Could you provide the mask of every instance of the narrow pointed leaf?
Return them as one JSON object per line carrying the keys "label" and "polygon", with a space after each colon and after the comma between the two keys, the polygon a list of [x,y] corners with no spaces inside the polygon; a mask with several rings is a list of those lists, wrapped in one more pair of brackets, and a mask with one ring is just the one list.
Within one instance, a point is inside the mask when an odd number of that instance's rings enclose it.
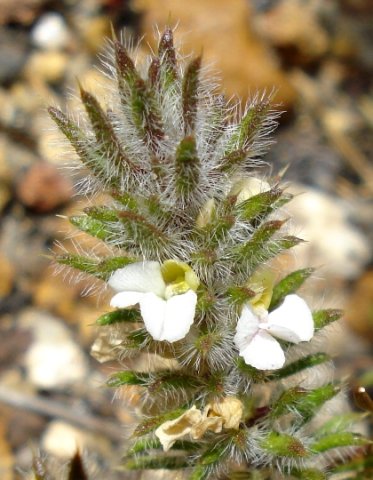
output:
{"label": "narrow pointed leaf", "polygon": [[334,309],[327,309],[325,310],[320,310],[313,312],[313,318],[316,331],[317,330],[319,330],[325,327],[331,323],[338,320],[342,317],[343,313],[343,311],[342,310]]}
{"label": "narrow pointed leaf", "polygon": [[296,292],[309,277],[314,272],[314,268],[305,268],[291,273],[284,278],[278,283],[274,287],[270,306],[269,311],[275,309],[282,301],[287,295],[291,294]]}
{"label": "narrow pointed leaf", "polygon": [[[69,141],[79,157],[81,161],[92,173],[95,176],[101,180],[106,184],[108,179],[106,166],[102,158],[94,151],[99,148],[95,145],[93,148],[88,145],[88,138],[86,133],[82,131],[79,127],[62,112],[58,109],[53,107],[49,107],[48,111],[51,117],[61,131]],[[111,182],[114,186],[119,182],[116,178],[111,178]]]}
{"label": "narrow pointed leaf", "polygon": [[130,371],[121,371],[112,375],[107,382],[108,386],[113,387],[118,387],[126,385],[130,385],[145,386],[148,384],[151,377],[149,373],[141,373]]}
{"label": "narrow pointed leaf", "polygon": [[308,422],[319,410],[324,404],[338,393],[340,392],[340,388],[332,384],[328,384],[312,390],[307,390],[297,387],[295,387],[285,391],[275,403],[272,407],[271,412],[271,417],[276,418],[287,413],[296,411],[302,417],[296,420],[304,423]]}
{"label": "narrow pointed leaf", "polygon": [[125,227],[129,238],[131,238],[134,244],[141,245],[143,249],[145,246],[150,250],[155,252],[159,249],[164,247],[168,242],[168,238],[164,232],[160,230],[157,226],[147,220],[144,216],[131,211],[120,211],[118,214],[120,220]]}
{"label": "narrow pointed leaf", "polygon": [[257,294],[255,292],[247,287],[243,286],[232,286],[227,289],[227,295],[230,302],[231,303],[237,305],[242,305],[246,303]]}
{"label": "narrow pointed leaf", "polygon": [[176,151],[175,164],[175,187],[177,192],[182,200],[188,200],[198,184],[200,171],[200,162],[197,151],[195,138],[191,136],[184,138],[180,143]]}
{"label": "narrow pointed leaf", "polygon": [[243,257],[251,258],[257,250],[262,248],[275,233],[280,230],[285,222],[279,220],[275,220],[264,223],[261,227],[257,229],[253,235],[252,239],[241,247],[239,247],[239,255]]}
{"label": "narrow pointed leaf", "polygon": [[170,28],[166,28],[164,32],[161,37],[158,48],[158,54],[160,61],[162,78],[165,88],[167,88],[173,84],[177,78],[177,70],[176,55],[174,47],[173,37],[173,33]]}
{"label": "narrow pointed leaf", "polygon": [[331,359],[328,354],[322,353],[317,353],[308,355],[285,366],[278,370],[271,372],[268,377],[268,381],[279,380],[298,373],[304,370],[321,364],[330,361]]}
{"label": "narrow pointed leaf", "polygon": [[112,233],[109,228],[107,224],[99,220],[90,217],[86,215],[76,216],[69,217],[69,222],[80,230],[88,234],[101,240],[106,240],[112,237]]}
{"label": "narrow pointed leaf", "polygon": [[94,206],[92,207],[88,207],[84,209],[84,213],[88,215],[90,217],[94,219],[98,220],[102,222],[114,222],[118,220],[118,215],[117,211],[106,207],[98,207]]}
{"label": "narrow pointed leaf", "polygon": [[183,80],[182,93],[183,110],[184,128],[184,132],[186,135],[190,134],[194,131],[197,112],[198,98],[199,74],[201,66],[201,57],[197,57],[188,64]]}
{"label": "narrow pointed leaf", "polygon": [[265,99],[257,103],[250,105],[241,120],[238,130],[233,135],[230,144],[236,149],[245,148],[253,141],[254,137],[260,130],[270,110],[270,103],[269,99]]}
{"label": "narrow pointed leaf", "polygon": [[322,453],[335,448],[345,447],[352,446],[362,446],[367,445],[372,442],[367,439],[356,433],[348,432],[339,432],[324,436],[311,445],[310,448],[313,453]]}
{"label": "narrow pointed leaf", "polygon": [[148,73],[148,79],[149,85],[153,88],[159,88],[160,74],[160,61],[158,57],[153,57],[149,66]]}
{"label": "narrow pointed leaf", "polygon": [[106,161],[114,167],[118,171],[119,175],[128,175],[131,170],[134,171],[136,168],[125,154],[123,149],[106,114],[95,97],[90,93],[86,91],[80,86],[80,90],[81,98],[89,118],[100,149],[105,155]]}
{"label": "narrow pointed leaf", "polygon": [[[136,127],[141,137],[149,144],[153,151],[155,151],[159,142],[164,136],[163,127],[161,117],[154,94],[137,72],[133,63],[123,45],[116,41],[115,47],[118,82],[122,103],[124,107],[124,113],[131,111],[131,119]],[[154,71],[151,75],[155,75]]]}
{"label": "narrow pointed leaf", "polygon": [[262,220],[273,211],[273,206],[283,193],[281,189],[275,187],[271,189],[271,190],[259,193],[240,203],[236,207],[236,211],[240,218],[247,221],[251,221],[259,216]]}
{"label": "narrow pointed leaf", "polygon": [[71,267],[104,280],[107,280],[114,271],[136,261],[137,259],[123,256],[119,257],[109,257],[101,259],[92,258],[81,255],[73,254],[66,254],[64,255],[58,255],[55,259],[57,263]]}
{"label": "narrow pointed leaf", "polygon": [[301,480],[327,480],[327,477],[325,473],[319,470],[306,468],[307,469],[292,470],[291,472],[292,476]]}
{"label": "narrow pointed leaf", "polygon": [[259,247],[254,251],[253,249],[253,254],[251,258],[247,260],[247,266],[251,273],[259,266],[264,263],[274,258],[286,250],[290,249],[294,247],[303,242],[303,240],[298,238],[294,236],[286,236],[281,238],[267,242],[264,246]]}
{"label": "narrow pointed leaf", "polygon": [[140,313],[138,310],[130,309],[118,309],[120,310],[115,310],[111,312],[106,313],[100,316],[96,321],[97,325],[102,326],[108,325],[112,325],[118,323],[128,322],[132,323],[141,321],[142,318]]}
{"label": "narrow pointed leaf", "polygon": [[127,84],[132,84],[140,78],[137,72],[133,61],[128,54],[124,46],[120,42],[116,41],[114,44],[115,57],[115,61],[117,72],[119,87],[123,94],[124,89]]}
{"label": "narrow pointed leaf", "polygon": [[287,457],[296,458],[309,456],[306,447],[302,444],[300,440],[287,434],[275,432],[274,431],[269,433],[267,437],[261,442],[261,446],[264,450],[273,455],[276,455],[280,457]]}
{"label": "narrow pointed leaf", "polygon": [[189,465],[188,459],[184,456],[169,456],[138,456],[134,458],[128,460],[124,463],[124,467],[129,470],[158,469],[162,469],[169,470],[187,468]]}

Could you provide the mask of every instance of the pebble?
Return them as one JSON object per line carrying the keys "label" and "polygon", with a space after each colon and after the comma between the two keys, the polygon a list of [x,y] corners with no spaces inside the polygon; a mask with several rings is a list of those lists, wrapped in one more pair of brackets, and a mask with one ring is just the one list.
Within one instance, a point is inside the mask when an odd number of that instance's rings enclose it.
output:
{"label": "pebble", "polygon": [[70,200],[73,193],[73,189],[71,181],[60,172],[56,166],[43,162],[37,162],[29,168],[18,184],[16,190],[17,197],[24,206],[38,213],[44,213],[49,212],[66,203]]}
{"label": "pebble", "polygon": [[58,458],[64,458],[69,459],[74,456],[77,450],[82,451],[86,448],[89,443],[89,439],[90,435],[80,430],[65,422],[55,420],[50,423],[42,436],[41,443],[43,450],[49,454],[57,457]]}
{"label": "pebble", "polygon": [[347,280],[351,280],[359,276],[369,262],[371,254],[369,243],[366,238],[350,220],[354,218],[354,212],[346,202],[335,198],[314,189],[310,189],[306,187],[292,185],[290,191],[297,194],[293,200],[286,207],[287,212],[293,220],[293,224],[297,230],[296,234],[308,242],[297,247],[296,256],[302,259],[302,263],[322,268],[322,273],[332,277]]}
{"label": "pebble", "polygon": [[64,48],[68,45],[71,36],[67,26],[63,17],[57,13],[51,12],[43,15],[34,26],[31,32],[31,41],[35,46],[45,50],[59,50]]}
{"label": "pebble", "polygon": [[24,363],[29,381],[33,383],[36,387],[44,389],[62,389],[69,385],[84,381],[88,373],[88,367],[87,360],[83,352],[78,343],[73,340],[71,332],[69,330],[60,319],[38,309],[30,308],[22,312],[19,318],[20,326],[26,329],[30,329],[33,335],[33,341],[26,353],[24,359]]}
{"label": "pebble", "polygon": [[24,69],[24,75],[32,81],[36,76],[39,79],[49,83],[57,83],[62,80],[67,68],[70,57],[63,52],[51,50],[53,51],[36,51],[30,56]]}

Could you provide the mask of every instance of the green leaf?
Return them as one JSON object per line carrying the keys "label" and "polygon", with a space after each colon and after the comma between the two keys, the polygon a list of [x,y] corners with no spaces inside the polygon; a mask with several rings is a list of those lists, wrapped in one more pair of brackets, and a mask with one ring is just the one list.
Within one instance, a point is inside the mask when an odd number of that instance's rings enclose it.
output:
{"label": "green leaf", "polygon": [[148,84],[149,84],[151,88],[155,89],[159,88],[160,76],[160,61],[158,57],[153,57],[151,60],[148,70]]}
{"label": "green leaf", "polygon": [[230,140],[226,153],[228,154],[235,150],[243,149],[247,149],[250,144],[263,126],[270,110],[270,102],[268,98],[265,98],[260,101],[251,103],[246,112],[241,119],[239,126],[236,132],[234,132]]}
{"label": "green leaf", "polygon": [[262,250],[264,246],[268,241],[277,231],[281,229],[285,222],[286,221],[275,220],[269,221],[260,226],[254,233],[250,241],[246,243],[242,246],[238,247],[237,252],[237,256],[244,258],[249,259],[249,260],[256,255],[258,251]]}
{"label": "green leaf", "polygon": [[[127,453],[128,455],[132,455],[145,452],[152,449],[156,449],[159,450],[163,448],[158,438],[154,437],[148,438],[141,438],[134,443]],[[197,442],[185,441],[176,441],[170,449],[174,450],[195,451],[201,448],[201,444]]]}
{"label": "green leaf", "polygon": [[136,70],[134,64],[123,45],[119,42],[115,42],[115,51],[117,71],[118,83],[119,90],[121,94],[121,100],[124,107],[124,113],[130,111],[130,117],[140,135],[149,145],[154,152],[157,149],[159,142],[164,136],[163,126],[161,116],[155,95],[152,90],[140,76]]}
{"label": "green leaf", "polygon": [[311,368],[320,364],[330,361],[330,357],[326,354],[321,352],[319,353],[311,354],[297,360],[277,370],[270,373],[267,378],[268,381],[279,380],[298,373],[308,368]]}
{"label": "green leaf", "polygon": [[238,204],[236,208],[237,215],[241,218],[246,221],[251,221],[256,218],[260,217],[262,219],[268,215],[273,211],[273,206],[283,193],[283,191],[277,187],[273,187],[271,190],[257,194]]}
{"label": "green leaf", "polygon": [[182,88],[183,117],[184,121],[184,131],[185,135],[189,135],[194,131],[197,112],[198,98],[199,74],[201,66],[201,57],[199,56],[191,61],[187,66],[184,76]]}
{"label": "green leaf", "polygon": [[298,238],[294,236],[285,236],[278,239],[272,240],[268,242],[262,246],[258,246],[256,250],[253,249],[253,254],[251,258],[247,260],[247,266],[251,273],[252,272],[263,263],[268,261],[285,251],[294,247],[303,242],[303,240]]}
{"label": "green leaf", "polygon": [[342,317],[343,313],[343,311],[342,310],[332,309],[328,309],[324,310],[319,310],[312,313],[315,327],[316,330],[319,330],[325,327],[331,323],[338,320]]}
{"label": "green leaf", "polygon": [[120,42],[116,41],[114,42],[115,60],[120,92],[124,94],[125,86],[134,83],[140,78],[136,70],[134,63],[128,54],[124,46]]}
{"label": "green leaf", "polygon": [[141,350],[144,346],[147,341],[151,338],[148,333],[146,329],[142,328],[140,328],[128,334],[123,340],[123,346],[128,349],[133,350]]}
{"label": "green leaf", "polygon": [[319,410],[324,403],[334,397],[338,393],[340,392],[340,388],[332,384],[328,384],[312,390],[308,390],[297,387],[291,388],[285,391],[274,404],[271,408],[271,416],[275,418],[288,413],[297,411],[296,412],[302,417],[296,420],[304,423],[308,422]]}
{"label": "green leaf", "polygon": [[121,371],[112,375],[107,382],[108,387],[118,387],[126,385],[131,385],[144,386],[148,385],[151,375],[147,373],[141,373],[130,371]]}
{"label": "green leaf", "polygon": [[112,237],[112,232],[109,231],[107,224],[99,220],[92,218],[87,215],[83,215],[79,216],[75,216],[69,217],[69,222],[80,230],[88,234],[101,240],[107,240]]}
{"label": "green leaf", "polygon": [[298,290],[307,279],[314,272],[314,268],[305,268],[291,273],[284,278],[278,283],[274,287],[270,306],[269,311],[275,309],[282,301],[287,295],[294,293]]}
{"label": "green leaf", "polygon": [[186,410],[186,408],[180,408],[170,412],[160,415],[154,417],[148,418],[139,423],[133,433],[133,437],[140,437],[150,433],[157,429],[160,425],[167,421],[176,419],[183,414]]}
{"label": "green leaf", "polygon": [[103,110],[98,101],[92,94],[86,91],[80,85],[80,92],[81,98],[87,113],[100,149],[105,155],[106,161],[114,166],[118,172],[119,176],[129,176],[132,171],[137,169],[125,154],[121,145],[114,131],[114,129],[106,114]]}
{"label": "green leaf", "polygon": [[245,286],[232,286],[227,288],[227,296],[230,303],[236,305],[242,305],[246,303],[257,294],[252,290]]}
{"label": "green leaf", "polygon": [[160,39],[158,47],[158,54],[160,61],[161,78],[163,83],[163,87],[167,89],[174,84],[177,78],[177,66],[175,48],[174,50],[173,33],[170,28],[166,28]]}
{"label": "green leaf", "polygon": [[198,157],[195,138],[193,136],[189,136],[181,140],[177,149],[175,159],[175,188],[180,198],[184,201],[188,201],[198,184],[200,172],[200,161]]}
{"label": "green leaf", "polygon": [[111,325],[116,323],[127,322],[138,322],[142,320],[141,314],[138,310],[130,309],[120,309],[110,312],[106,313],[100,316],[96,321],[97,325],[102,326]]}
{"label": "green leaf", "polygon": [[300,440],[287,434],[271,431],[267,436],[261,443],[261,447],[270,454],[281,457],[287,457],[296,458],[309,456],[307,450]]}
{"label": "green leaf", "polygon": [[177,469],[187,468],[189,464],[188,458],[184,456],[169,456],[138,456],[130,459],[125,462],[123,466],[129,470],[158,469],[164,469],[168,470]]}
{"label": "green leaf", "polygon": [[62,265],[66,265],[81,271],[95,276],[103,280],[107,280],[114,271],[127,265],[136,262],[136,258],[127,257],[123,256],[119,257],[108,257],[100,259],[86,257],[82,255],[72,254],[66,254],[62,255],[59,255],[55,257],[56,262]]}
{"label": "green leaf", "polygon": [[319,470],[306,468],[307,469],[298,469],[300,470],[295,469],[291,471],[292,476],[293,476],[301,480],[327,480],[327,477],[325,473]]}
{"label": "green leaf", "polygon": [[142,247],[143,251],[145,247],[148,249],[154,251],[154,256],[158,250],[168,244],[168,238],[165,233],[152,223],[149,222],[144,216],[131,211],[118,211],[118,217],[125,227],[129,238],[131,238],[135,244]]}
{"label": "green leaf", "polygon": [[315,453],[322,453],[329,450],[336,448],[352,446],[363,446],[372,443],[371,441],[367,439],[356,433],[348,432],[339,432],[327,435],[320,438],[310,446],[311,451]]}
{"label": "green leaf", "polygon": [[114,222],[118,221],[118,212],[107,207],[99,206],[101,207],[93,206],[92,207],[88,207],[84,209],[84,213],[93,219],[98,220],[105,223],[106,222]]}
{"label": "green leaf", "polygon": [[[83,164],[91,171],[93,175],[100,179],[105,185],[108,181],[107,168],[104,160],[101,155],[96,154],[97,146],[91,146],[86,133],[81,130],[78,126],[61,111],[58,109],[50,106],[48,109],[49,114],[60,130],[68,140],[76,152]],[[111,177],[111,185],[118,185],[119,183],[118,179]]]}

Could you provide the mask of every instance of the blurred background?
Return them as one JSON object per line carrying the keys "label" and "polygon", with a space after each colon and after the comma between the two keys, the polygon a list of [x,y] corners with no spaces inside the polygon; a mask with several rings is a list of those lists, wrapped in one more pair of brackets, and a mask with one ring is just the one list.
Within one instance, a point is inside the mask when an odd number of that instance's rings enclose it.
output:
{"label": "blurred background", "polygon": [[[333,355],[338,353],[336,377],[345,378],[352,389],[358,383],[373,391],[373,276],[372,263],[373,213],[372,208],[373,166],[370,160],[373,148],[372,130],[373,118],[372,73],[373,6],[370,0],[121,0],[0,0],[0,475],[1,480],[22,479],[35,453],[41,450],[63,461],[73,454],[77,445],[88,452],[91,470],[104,472],[119,463],[124,435],[132,414],[122,399],[112,400],[112,392],[103,384],[114,365],[98,363],[89,353],[96,334],[93,322],[107,307],[106,299],[80,295],[89,285],[73,285],[54,273],[48,257],[57,239],[65,246],[68,224],[61,216],[81,208],[71,179],[61,168],[67,160],[60,145],[54,141],[46,111],[48,104],[73,107],[77,100],[67,95],[76,90],[76,77],[89,90],[105,97],[105,80],[97,68],[105,39],[113,29],[135,39],[146,38],[138,54],[147,53],[154,44],[155,26],[178,25],[175,35],[185,54],[203,52],[205,62],[220,73],[222,88],[228,97],[238,95],[244,102],[258,90],[276,90],[274,101],[284,113],[274,137],[275,142],[266,158],[273,174],[289,165],[284,181],[291,181],[290,191],[300,193],[288,208],[296,234],[310,241],[282,262],[284,268],[318,266],[317,278],[308,285],[307,296],[314,308],[343,307],[346,312],[344,323],[334,329],[327,346]],[[111,472],[109,479],[124,478],[119,472]],[[136,405],[136,394],[128,400]]]}

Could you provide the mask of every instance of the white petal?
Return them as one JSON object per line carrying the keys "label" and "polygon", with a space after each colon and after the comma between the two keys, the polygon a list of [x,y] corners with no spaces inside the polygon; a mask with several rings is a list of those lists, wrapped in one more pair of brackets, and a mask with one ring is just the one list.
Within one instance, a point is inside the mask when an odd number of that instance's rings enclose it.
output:
{"label": "white petal", "polygon": [[127,291],[126,292],[122,292],[118,293],[112,297],[110,303],[111,307],[124,308],[135,305],[137,303],[138,303],[145,294],[144,293]]}
{"label": "white petal", "polygon": [[235,343],[239,350],[240,350],[246,346],[257,332],[259,328],[259,320],[249,305],[244,305],[242,312],[237,324],[236,329],[236,334],[234,338]]}
{"label": "white petal", "polygon": [[140,302],[140,310],[146,328],[151,335],[156,340],[174,342],[179,340],[185,337],[189,331],[194,319],[197,296],[194,292],[190,290],[184,294],[175,296],[166,301],[158,297],[152,293],[144,294]]}
{"label": "white petal", "polygon": [[260,370],[272,370],[281,368],[285,362],[285,355],[278,341],[265,331],[260,330],[244,348],[240,350],[240,354],[244,359],[246,364],[250,365]]}
{"label": "white petal", "polygon": [[153,261],[145,261],[143,262],[133,263],[115,271],[110,278],[108,282],[109,286],[118,292],[123,291],[133,291],[145,293],[152,292],[159,296],[163,296],[166,286],[161,273],[160,263]]}
{"label": "white petal", "polygon": [[183,338],[187,335],[194,320],[196,303],[197,303],[197,296],[195,292],[190,290],[183,294],[174,296],[167,300],[166,313],[163,330],[162,339],[171,342],[177,341]]}
{"label": "white petal", "polygon": [[269,315],[267,324],[261,324],[260,326],[278,338],[295,343],[298,343],[302,341],[308,341],[313,337],[314,331],[314,324],[311,311],[304,300],[296,294],[286,296],[282,305],[272,312]]}
{"label": "white petal", "polygon": [[166,314],[166,306],[167,302],[153,293],[148,293],[143,295],[140,301],[140,310],[146,329],[155,340],[162,340],[163,331]]}

